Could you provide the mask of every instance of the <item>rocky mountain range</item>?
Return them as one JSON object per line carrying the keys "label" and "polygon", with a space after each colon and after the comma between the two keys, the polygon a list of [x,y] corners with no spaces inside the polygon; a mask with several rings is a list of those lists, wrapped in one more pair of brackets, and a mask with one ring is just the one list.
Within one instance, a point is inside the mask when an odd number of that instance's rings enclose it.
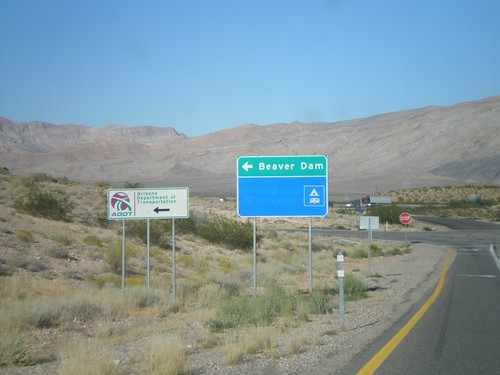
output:
{"label": "rocky mountain range", "polygon": [[41,122],[16,122],[0,117],[0,165],[19,175],[39,172],[83,182],[108,182],[117,187],[127,182],[137,182],[146,187],[189,187],[191,195],[236,196],[236,160],[238,156],[265,155],[328,155],[330,197],[352,197],[402,188],[472,184],[500,185],[500,95],[481,100],[444,107],[434,106],[379,115],[361,119],[331,123],[303,123],[275,124],[264,126],[249,124],[196,137],[188,137],[171,128],[144,126],[137,127],[111,126],[96,128],[79,125],[57,125]]}

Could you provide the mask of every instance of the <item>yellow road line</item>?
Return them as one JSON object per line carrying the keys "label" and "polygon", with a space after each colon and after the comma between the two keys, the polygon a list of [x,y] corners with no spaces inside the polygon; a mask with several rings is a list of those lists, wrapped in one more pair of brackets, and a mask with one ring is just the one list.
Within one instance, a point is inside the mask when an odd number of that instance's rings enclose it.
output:
{"label": "yellow road line", "polygon": [[416,324],[435,301],[441,292],[442,288],[452,255],[451,249],[448,253],[446,262],[439,281],[435,290],[431,297],[429,298],[419,310],[397,334],[378,352],[357,372],[357,375],[372,375],[376,370],[399,344]]}

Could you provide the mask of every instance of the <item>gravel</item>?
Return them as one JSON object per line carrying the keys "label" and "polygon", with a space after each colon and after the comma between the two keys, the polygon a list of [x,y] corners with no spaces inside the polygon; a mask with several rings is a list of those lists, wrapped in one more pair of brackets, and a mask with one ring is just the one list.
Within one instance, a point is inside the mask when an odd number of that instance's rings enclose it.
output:
{"label": "gravel", "polygon": [[[208,334],[209,339],[215,340],[214,345],[201,345],[202,338],[207,336],[207,327],[199,321],[191,320],[185,323],[183,341],[186,346],[185,374],[196,375],[232,375],[274,375],[289,374],[302,375],[339,374],[357,353],[362,351],[406,312],[428,291],[435,288],[443,268],[448,249],[417,244],[412,246],[412,253],[396,256],[375,258],[371,260],[371,277],[367,276],[368,259],[353,260],[346,258],[344,264],[345,274],[352,273],[364,280],[369,289],[368,298],[356,301],[346,301],[345,306],[345,327],[340,327],[340,312],[337,307],[331,314],[321,315],[309,315],[309,321],[303,322],[293,318],[282,318],[269,327],[238,329],[216,334]],[[131,363],[130,359],[141,354],[154,337],[144,337],[137,340],[109,348],[103,355],[118,364],[118,374],[143,374],[144,370],[139,363]],[[250,341],[252,337],[258,330],[268,339],[270,346],[266,349],[258,349],[251,354],[242,354],[236,364],[228,365],[223,352],[229,348],[241,346]],[[0,368],[0,374],[57,374],[61,363],[60,359],[35,366]],[[158,332],[158,336],[169,332]]]}
{"label": "gravel", "polygon": [[[242,375],[307,374],[341,374],[342,370],[357,353],[361,351],[405,313],[422,297],[424,293],[435,287],[442,271],[447,254],[446,249],[417,244],[413,246],[411,254],[382,258],[371,259],[371,277],[367,277],[367,259],[350,264],[347,258],[344,266],[346,273],[352,272],[366,281],[370,290],[366,299],[345,303],[345,327],[340,327],[340,313],[338,309],[327,315],[310,316],[310,321],[284,331],[279,329],[279,324],[268,328],[274,346],[279,354],[277,358],[272,359],[263,352],[245,356],[240,364],[229,366],[224,364],[220,347],[188,354],[188,365],[194,375],[217,374],[225,375],[236,374]],[[287,355],[287,346],[293,340],[303,342],[297,354]],[[244,340],[245,335],[251,335],[250,331],[243,331],[235,334],[239,340]]]}

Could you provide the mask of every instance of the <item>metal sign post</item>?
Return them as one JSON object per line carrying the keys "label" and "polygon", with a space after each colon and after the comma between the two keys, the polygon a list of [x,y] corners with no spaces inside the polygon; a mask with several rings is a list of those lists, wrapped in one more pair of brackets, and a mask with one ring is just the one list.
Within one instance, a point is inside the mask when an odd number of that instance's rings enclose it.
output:
{"label": "metal sign post", "polygon": [[172,295],[174,303],[175,303],[176,299],[176,263],[175,242],[175,219],[172,219]]}
{"label": "metal sign post", "polygon": [[309,218],[308,222],[309,226],[308,236],[309,242],[308,250],[309,260],[309,292],[311,295],[313,291],[312,272],[312,218]]}
{"label": "metal sign post", "polygon": [[372,230],[375,229],[379,229],[379,217],[377,216],[363,216],[359,217],[359,229],[367,229],[368,231],[368,250],[367,248],[368,256],[368,276],[371,276],[371,252]]}
{"label": "metal sign post", "polygon": [[368,276],[371,277],[371,244],[372,234],[371,221],[371,217],[369,217],[368,220]]}
{"label": "metal sign post", "polygon": [[345,321],[344,316],[345,315],[344,308],[344,290],[343,285],[344,273],[343,266],[344,256],[340,253],[338,256],[337,254],[338,270],[339,289],[340,309],[340,327],[343,328],[344,326]]}
{"label": "metal sign post", "polygon": [[405,226],[405,246],[408,246],[407,229],[407,224],[409,224],[412,220],[411,214],[404,212],[400,214],[399,219],[401,223]]}
{"label": "metal sign post", "polygon": [[256,296],[257,282],[256,283],[257,277],[257,261],[256,240],[256,218],[253,218],[253,292],[254,296]]}
{"label": "metal sign post", "polygon": [[125,240],[125,220],[122,220],[122,289],[124,289],[125,285],[125,261],[126,259],[125,254],[126,248],[125,250],[126,245]]}
{"label": "metal sign post", "polygon": [[150,289],[150,219],[147,219],[147,289]]}
{"label": "metal sign post", "polygon": [[175,218],[189,218],[189,188],[183,188],[130,189],[108,189],[107,196],[108,220],[123,220],[122,235],[122,290],[125,285],[125,220],[132,219],[147,219],[147,287],[149,290],[150,284],[150,224],[149,219],[172,219],[172,227],[173,287],[173,298],[176,299],[175,264]]}

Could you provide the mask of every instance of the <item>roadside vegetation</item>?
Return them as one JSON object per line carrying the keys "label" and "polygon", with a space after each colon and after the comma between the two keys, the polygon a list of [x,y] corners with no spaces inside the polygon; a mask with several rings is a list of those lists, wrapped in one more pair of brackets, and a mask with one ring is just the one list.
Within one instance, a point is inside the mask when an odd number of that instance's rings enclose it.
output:
{"label": "roadside vegetation", "polygon": [[[176,220],[177,299],[172,298],[171,220],[150,220],[150,267],[151,287],[146,289],[146,221],[126,221],[125,270],[122,270],[121,222],[107,221],[106,183],[82,184],[46,175],[16,176],[2,168],[0,175],[0,340],[0,371],[31,366],[50,366],[60,374],[126,374],[130,373],[173,374],[189,374],[188,358],[204,351],[221,358],[226,366],[239,363],[249,356],[259,355],[271,359],[296,355],[307,346],[321,345],[321,336],[336,334],[330,325],[316,338],[298,334],[312,319],[337,313],[339,304],[336,255],[341,253],[346,256],[345,295],[348,303],[368,297],[370,278],[358,268],[365,259],[363,243],[316,235],[313,240],[314,290],[309,295],[307,277],[308,238],[306,232],[287,232],[286,228],[305,228],[306,220],[261,219],[258,225],[258,290],[254,297],[252,290],[252,225],[248,220],[235,218],[235,201],[199,197],[190,197],[190,218]],[[382,241],[371,246],[372,257],[405,256],[412,248]],[[356,216],[345,213],[314,222],[319,227],[356,229]],[[125,289],[121,289],[121,271],[125,271]],[[141,184],[126,183],[135,188]]]}
{"label": "roadside vegetation", "polygon": [[419,189],[406,189],[388,192],[395,204],[404,207],[410,207],[414,214],[466,219],[500,221],[500,186],[479,186],[469,185],[461,187],[427,187]]}

